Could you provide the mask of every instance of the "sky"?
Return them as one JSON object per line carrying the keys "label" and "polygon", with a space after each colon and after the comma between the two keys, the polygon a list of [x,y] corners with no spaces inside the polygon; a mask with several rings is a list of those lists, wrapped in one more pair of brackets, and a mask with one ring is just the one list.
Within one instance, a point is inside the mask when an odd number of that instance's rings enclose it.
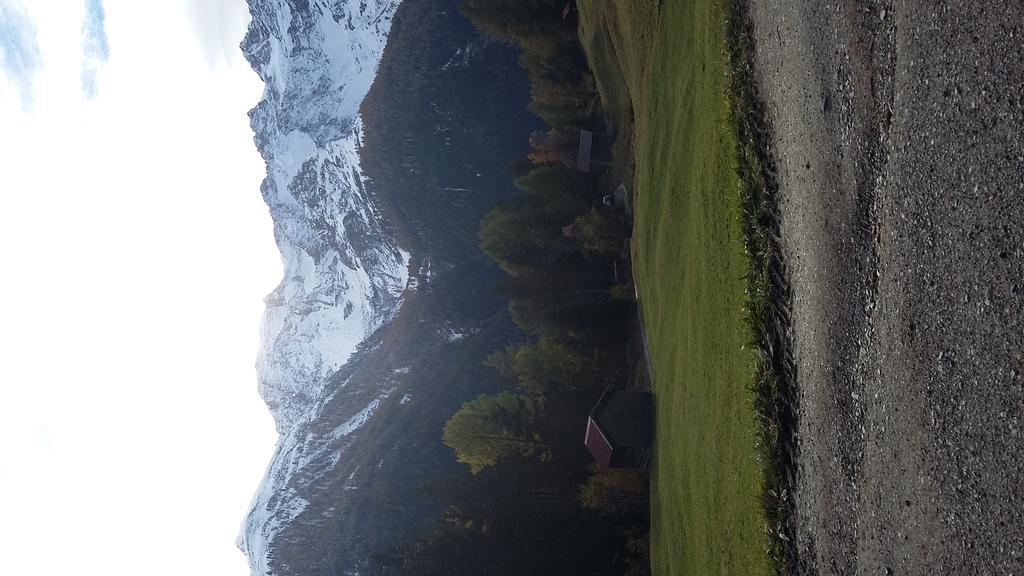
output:
{"label": "sky", "polygon": [[16,575],[248,575],[247,561],[234,545],[236,533],[277,441],[272,421],[256,390],[255,362],[263,298],[282,275],[269,215],[258,190],[265,169],[252,141],[246,113],[259,99],[263,86],[236,49],[248,19],[243,0],[0,0],[0,337],[0,573]]}

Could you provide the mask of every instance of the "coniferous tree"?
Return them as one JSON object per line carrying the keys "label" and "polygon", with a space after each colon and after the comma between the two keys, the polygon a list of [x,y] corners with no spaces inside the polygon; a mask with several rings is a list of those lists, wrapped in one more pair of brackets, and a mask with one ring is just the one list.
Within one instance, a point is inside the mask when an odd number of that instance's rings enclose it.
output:
{"label": "coniferous tree", "polygon": [[568,130],[553,128],[546,133],[542,132],[534,132],[530,139],[531,151],[527,157],[536,165],[559,164],[571,167],[575,166],[577,153],[578,135]]}
{"label": "coniferous tree", "polygon": [[576,240],[583,249],[597,256],[612,258],[618,257],[622,251],[624,240],[628,237],[630,225],[619,212],[602,212],[595,210],[591,210],[575,219],[572,224],[564,227],[563,232],[565,236]]}
{"label": "coniferous tree", "polygon": [[483,395],[465,404],[445,425],[443,436],[444,443],[455,450],[458,461],[469,465],[472,472],[477,473],[504,458],[515,455],[526,456],[538,456],[542,459],[550,458],[550,448],[535,431],[535,421],[538,416],[539,408],[536,402],[526,397],[505,392],[495,395]]}
{"label": "coniferous tree", "polygon": [[570,41],[574,39],[575,31],[565,27],[561,19],[561,10],[565,3],[560,0],[464,0],[459,9],[478,29],[496,38],[537,49],[539,42],[544,39],[551,41]]}
{"label": "coniferous tree", "polygon": [[481,225],[481,248],[490,256],[508,273],[514,276],[529,276],[540,271],[565,271],[567,266],[571,267],[571,261],[579,257],[579,250],[573,241],[563,236],[562,229],[580,213],[583,203],[571,194],[561,190],[556,190],[549,194],[534,195],[504,203],[488,213]]}
{"label": "coniferous tree", "polygon": [[573,349],[558,342],[554,337],[546,336],[535,343],[519,346],[515,353],[512,368],[517,376],[519,387],[531,395],[542,397],[552,394],[565,393],[572,390],[594,385],[598,380],[596,372],[593,368],[593,363]]}

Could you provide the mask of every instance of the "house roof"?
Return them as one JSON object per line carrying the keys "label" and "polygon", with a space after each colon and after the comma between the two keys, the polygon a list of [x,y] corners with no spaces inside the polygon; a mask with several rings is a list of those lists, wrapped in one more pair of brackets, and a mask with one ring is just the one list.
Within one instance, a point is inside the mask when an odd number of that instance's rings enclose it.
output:
{"label": "house roof", "polygon": [[608,444],[614,447],[649,447],[653,431],[652,416],[652,398],[649,392],[634,390],[614,390],[609,388],[602,395],[591,412],[589,422],[593,421]]}
{"label": "house roof", "polygon": [[613,451],[613,447],[603,433],[593,418],[588,418],[586,432],[584,442],[590,452],[599,466],[604,469],[609,468],[611,462]]}

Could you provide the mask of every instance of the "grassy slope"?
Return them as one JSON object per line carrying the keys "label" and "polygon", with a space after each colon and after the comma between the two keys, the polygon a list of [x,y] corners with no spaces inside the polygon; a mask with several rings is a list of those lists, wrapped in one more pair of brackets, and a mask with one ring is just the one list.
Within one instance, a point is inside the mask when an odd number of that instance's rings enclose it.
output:
{"label": "grassy slope", "polygon": [[745,346],[752,340],[743,317],[745,279],[748,263],[744,253],[735,157],[736,144],[729,114],[723,2],[714,0],[606,0],[581,3],[581,31],[606,107],[617,127],[627,126],[631,113],[635,120],[635,134],[620,130],[619,158],[627,158],[631,147],[635,161],[635,270],[654,364],[657,411],[657,446],[652,486],[652,567],[654,574],[765,574],[770,572],[760,504],[761,472],[755,457],[755,426],[751,391],[756,358]]}

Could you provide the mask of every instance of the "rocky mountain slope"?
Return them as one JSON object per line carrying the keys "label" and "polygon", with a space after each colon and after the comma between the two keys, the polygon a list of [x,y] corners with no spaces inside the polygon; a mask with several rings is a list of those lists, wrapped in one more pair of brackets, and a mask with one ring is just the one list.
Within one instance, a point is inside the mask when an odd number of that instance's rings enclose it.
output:
{"label": "rocky mountain slope", "polygon": [[274,540],[285,525],[302,513],[309,501],[287,482],[329,450],[334,456],[318,463],[323,469],[336,461],[341,450],[330,441],[343,441],[371,417],[377,404],[370,401],[327,436],[312,442],[303,432],[327,401],[326,388],[330,379],[350,358],[360,343],[397,313],[408,276],[408,256],[387,232],[368,195],[360,166],[361,126],[357,109],[374,77],[398,0],[342,1],[252,0],[249,7],[253,19],[241,47],[246,58],[266,85],[262,100],[249,112],[256,144],[268,167],[261,191],[274,219],[275,237],[283,258],[284,278],[267,299],[258,358],[259,390],[272,412],[280,435],[278,450],[255,497],[239,537],[239,545],[248,556],[254,574],[280,573],[271,566]]}
{"label": "rocky mountain slope", "polygon": [[[250,113],[256,143],[268,166],[262,192],[270,209],[286,274],[267,301],[258,366],[260,391],[274,415],[281,438],[237,540],[256,575],[359,574],[370,570],[372,555],[438,513],[424,496],[432,480],[455,469],[453,457],[440,441],[442,424],[463,401],[494,386],[494,376],[480,364],[485,355],[516,336],[502,304],[490,291],[498,272],[476,246],[476,231],[483,214],[500,199],[513,193],[505,167],[524,150],[533,122],[525,109],[528,87],[516,68],[514,51],[480,36],[458,13],[456,0],[398,0],[249,0],[253,21],[241,49],[267,86],[263,99]],[[362,99],[373,84],[372,105]]]}
{"label": "rocky mountain slope", "polygon": [[279,433],[288,433],[321,398],[327,378],[341,367],[362,340],[394,315],[407,279],[408,256],[383,229],[383,224],[368,197],[358,156],[362,132],[357,110],[374,76],[398,0],[354,0],[344,1],[252,0],[250,4],[253,19],[241,49],[266,86],[263,98],[249,114],[257,146],[268,166],[261,191],[275,221],[275,234],[284,264],[284,280],[267,298],[259,360],[260,391],[274,414]]}

